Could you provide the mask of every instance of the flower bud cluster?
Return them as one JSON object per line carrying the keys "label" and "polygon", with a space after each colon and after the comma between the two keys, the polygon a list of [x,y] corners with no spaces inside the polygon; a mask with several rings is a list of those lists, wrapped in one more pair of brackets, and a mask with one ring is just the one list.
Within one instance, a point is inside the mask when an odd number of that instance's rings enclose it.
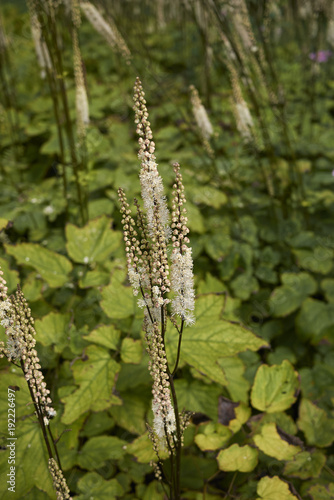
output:
{"label": "flower bud cluster", "polygon": [[89,123],[89,106],[83,70],[83,66],[79,44],[77,32],[78,31],[74,30],[73,35],[73,48],[74,68],[76,91],[76,112],[77,120],[78,134],[80,138],[84,137],[86,133],[86,128]]}
{"label": "flower bud cluster", "polygon": [[14,296],[8,299],[6,283],[0,270],[0,312],[1,324],[5,329],[7,338],[7,342],[6,346],[0,346],[0,354],[5,355],[9,361],[19,361],[34,398],[35,403],[37,403],[44,419],[45,424],[49,424],[49,419],[56,415],[55,410],[50,406],[52,402],[49,396],[50,391],[47,389],[40,363],[35,346],[36,345],[34,323],[30,310],[22,292],[19,288]]}
{"label": "flower bud cluster", "polygon": [[192,84],[189,88],[190,89],[191,97],[192,108],[194,117],[199,130],[204,140],[209,140],[214,133],[213,128],[205,108],[202,103],[197,90]]}
{"label": "flower bud cluster", "polygon": [[186,210],[183,206],[185,202],[184,188],[179,163],[174,163],[174,170],[176,177],[175,183],[173,187],[172,222],[172,241],[173,247],[171,271],[171,288],[175,295],[172,301],[172,314],[177,315],[188,325],[193,324],[195,320],[192,312],[195,306],[195,296],[193,284],[193,262],[191,253],[191,249],[186,245],[190,242],[188,236],[189,230],[187,224]]}
{"label": "flower bud cluster", "polygon": [[168,440],[167,444],[169,450],[174,447],[174,441],[170,438],[174,435],[176,430],[175,413],[171,401],[169,378],[167,371],[167,360],[163,340],[157,323],[154,323],[152,333],[146,335],[147,345],[147,351],[150,357],[149,366],[150,373],[153,379],[153,383],[152,394],[153,394],[152,409],[154,417],[154,431],[160,447],[164,448],[166,444],[166,440]]}
{"label": "flower bud cluster", "polygon": [[68,487],[65,479],[62,472],[57,463],[52,457],[48,462],[48,467],[52,477],[54,489],[56,490],[56,494],[57,500],[66,500],[71,499],[70,495],[70,491]]}
{"label": "flower bud cluster", "polygon": [[102,34],[101,35],[113,49],[118,49],[126,61],[130,61],[131,53],[126,43],[113,21],[109,18],[107,22],[99,11],[91,2],[87,1],[81,1],[80,6],[87,19],[92,25],[98,33]]}

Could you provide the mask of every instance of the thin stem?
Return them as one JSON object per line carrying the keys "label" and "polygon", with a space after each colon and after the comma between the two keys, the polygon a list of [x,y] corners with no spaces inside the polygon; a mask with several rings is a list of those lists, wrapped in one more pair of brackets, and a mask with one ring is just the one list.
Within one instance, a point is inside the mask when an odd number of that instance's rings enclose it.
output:
{"label": "thin stem", "polygon": [[180,358],[181,346],[183,329],[184,325],[184,320],[182,320],[180,329],[179,334],[178,347],[177,351],[177,355],[175,365],[171,375],[174,376],[176,371],[177,371]]}

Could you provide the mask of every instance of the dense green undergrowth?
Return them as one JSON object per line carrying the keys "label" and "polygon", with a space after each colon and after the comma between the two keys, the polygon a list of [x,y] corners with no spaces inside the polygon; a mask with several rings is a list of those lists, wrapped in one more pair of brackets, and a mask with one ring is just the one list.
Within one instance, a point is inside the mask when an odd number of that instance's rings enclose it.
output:
{"label": "dense green undergrowth", "polygon": [[[186,192],[196,284],[196,325],[185,330],[179,371],[175,383],[180,407],[195,413],[185,434],[181,474],[182,498],[214,500],[219,498],[328,500],[334,497],[334,405],[334,181],[333,64],[330,60],[315,67],[287,24],[286,34],[271,48],[280,85],[284,88],[285,122],[281,124],[283,114],[258,95],[269,143],[258,124],[253,143],[242,141],[233,116],[232,94],[220,42],[213,40],[209,82],[203,75],[204,48],[194,19],[186,19],[183,32],[175,20],[158,32],[154,18],[124,19],[115,17],[133,55],[130,64],[112,50],[84,19],[80,28],[80,44],[87,81],[90,119],[85,144],[86,167],[79,180],[86,194],[89,221],[82,222],[69,150],[65,149],[65,170],[69,182],[66,200],[63,193],[59,145],[49,88],[38,69],[27,15],[5,5],[1,12],[9,43],[10,62],[4,75],[12,93],[7,101],[4,91],[0,109],[1,239],[0,264],[12,294],[19,282],[35,317],[39,358],[58,414],[51,423],[72,497],[82,500],[91,498],[164,499],[164,493],[149,464],[155,458],[145,425],[151,421],[151,383],[142,329],[142,316],[127,280],[117,190],[122,185],[129,199],[139,196],[138,164],[132,106],[132,87],[138,73],[143,81],[156,145],[158,166],[170,198],[173,180],[172,161],[180,162]],[[29,403],[29,392],[18,368],[0,360],[1,436],[6,444],[7,386],[16,386],[17,477],[15,498],[42,500],[55,497],[46,464],[44,443]],[[192,115],[189,91],[191,83],[199,89],[215,130],[207,149]],[[75,122],[75,93],[70,38],[65,25],[62,30],[64,73],[71,117]],[[175,360],[177,339],[172,329],[167,334],[167,356]],[[7,451],[0,450],[1,480],[7,475]],[[0,497],[10,498],[2,480]]]}

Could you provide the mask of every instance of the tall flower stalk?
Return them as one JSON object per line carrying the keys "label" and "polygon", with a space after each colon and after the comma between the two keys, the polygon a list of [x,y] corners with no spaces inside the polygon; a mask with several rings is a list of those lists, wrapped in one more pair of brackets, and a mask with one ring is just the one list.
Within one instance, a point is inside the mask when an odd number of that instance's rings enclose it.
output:
{"label": "tall flower stalk", "polygon": [[0,341],[0,358],[5,356],[9,361],[20,367],[26,380],[39,424],[41,428],[48,455],[48,467],[51,475],[58,500],[70,499],[70,492],[62,472],[60,460],[55,441],[50,428],[50,420],[56,415],[50,396],[50,392],[46,385],[37,352],[35,348],[36,345],[34,323],[28,304],[19,286],[15,295],[8,297],[7,292],[7,284],[0,269],[0,324],[5,328],[6,336],[6,345]]}
{"label": "tall flower stalk", "polygon": [[[149,369],[153,379],[152,396],[153,428],[148,427],[151,440],[158,459],[155,469],[157,478],[165,480],[169,487],[169,498],[175,500],[180,499],[180,474],[182,437],[188,421],[188,415],[184,412],[180,413],[174,384],[174,377],[178,367],[180,357],[182,337],[185,325],[190,325],[195,322],[194,313],[193,263],[189,243],[184,189],[179,163],[174,164],[175,180],[173,191],[172,213],[170,217],[164,192],[163,183],[158,171],[155,154],[155,145],[148,116],[144,91],[138,77],[134,89],[134,108],[140,147],[138,156],[141,162],[140,179],[144,211],[140,207],[139,202],[135,200],[137,212],[136,223],[132,215],[124,192],[120,187],[118,191],[121,209],[129,279],[132,286],[134,295],[138,296],[138,306],[144,309],[144,328],[149,358]],[[179,338],[175,365],[171,368],[166,355],[166,334],[168,320],[176,328]],[[170,475],[166,476],[160,454],[162,449],[167,449],[170,460]]]}

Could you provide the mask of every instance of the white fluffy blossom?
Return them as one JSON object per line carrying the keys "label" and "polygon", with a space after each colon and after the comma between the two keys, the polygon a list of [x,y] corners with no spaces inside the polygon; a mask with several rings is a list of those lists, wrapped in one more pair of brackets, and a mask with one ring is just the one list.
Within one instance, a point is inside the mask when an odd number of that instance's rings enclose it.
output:
{"label": "white fluffy blossom", "polygon": [[195,307],[195,294],[193,286],[193,267],[192,252],[191,248],[185,247],[183,255],[178,251],[172,254],[171,279],[171,287],[175,294],[175,296],[172,302],[172,314],[180,316],[188,326],[195,322],[192,312]]}
{"label": "white fluffy blossom", "polygon": [[237,121],[237,126],[238,130],[242,137],[246,140],[251,140],[252,138],[253,120],[246,102],[243,99],[235,104],[235,109]]}

